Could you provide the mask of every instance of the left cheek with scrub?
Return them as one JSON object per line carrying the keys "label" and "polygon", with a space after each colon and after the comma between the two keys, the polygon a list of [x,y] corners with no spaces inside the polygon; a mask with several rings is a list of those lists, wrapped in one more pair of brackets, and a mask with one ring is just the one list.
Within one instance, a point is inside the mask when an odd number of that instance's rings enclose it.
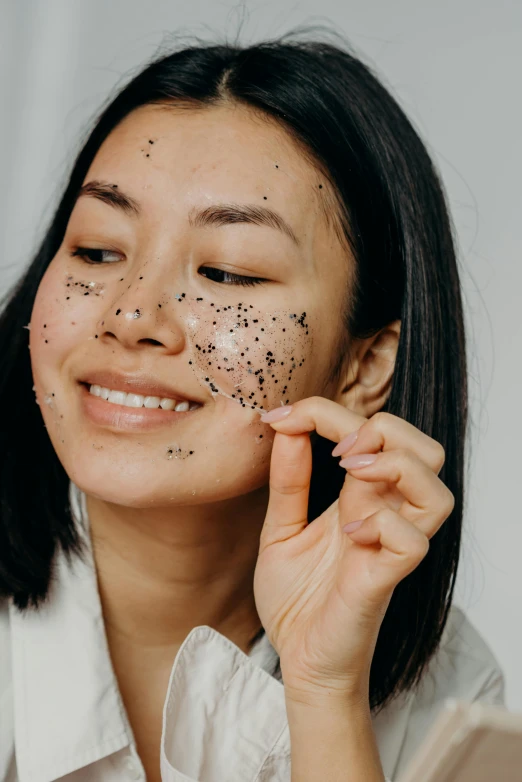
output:
{"label": "left cheek with scrub", "polygon": [[207,385],[213,394],[220,394],[237,402],[243,407],[258,410],[268,410],[278,404],[288,404],[300,398],[305,388],[306,361],[312,351],[312,336],[306,313],[299,310],[277,310],[267,313],[238,299],[237,303],[224,305],[209,299],[178,297],[179,305],[186,308],[186,327],[192,350],[189,362],[201,381]]}
{"label": "left cheek with scrub", "polygon": [[73,274],[60,272],[49,268],[41,282],[33,308],[30,323],[25,326],[30,332],[31,363],[35,381],[38,377],[39,395],[34,385],[35,402],[40,405],[43,415],[48,409],[47,424],[53,419],[62,443],[64,442],[62,431],[64,415],[61,408],[62,396],[59,387],[47,380],[50,371],[54,376],[54,367],[60,365],[68,351],[77,344],[79,339],[96,339],[95,334],[90,327],[86,330],[86,322],[91,323],[92,318],[85,319],[84,314],[92,311],[91,300],[101,298],[105,292],[105,285],[93,280],[76,278]]}

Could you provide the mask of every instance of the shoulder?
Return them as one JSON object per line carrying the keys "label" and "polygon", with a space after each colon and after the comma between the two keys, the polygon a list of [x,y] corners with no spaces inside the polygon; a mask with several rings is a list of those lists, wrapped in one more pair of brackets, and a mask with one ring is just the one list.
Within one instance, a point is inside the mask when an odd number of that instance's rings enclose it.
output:
{"label": "shoulder", "polygon": [[13,686],[12,681],[11,652],[11,639],[9,609],[8,600],[0,600],[0,721],[1,729],[0,752],[0,780],[3,780],[12,761],[14,742]]}
{"label": "shoulder", "polygon": [[448,697],[469,701],[484,700],[495,703],[504,703],[504,677],[500,666],[490,647],[460,608],[455,606],[451,609],[439,649],[432,660],[417,693],[417,698],[444,699]]}
{"label": "shoulder", "polygon": [[504,677],[498,662],[489,646],[461,609],[452,606],[438,650],[431,660],[418,686],[413,690],[400,696],[379,714],[376,721],[377,734],[386,772],[394,780],[402,775],[432,726],[448,698],[470,702],[481,701],[499,704],[504,703]]}

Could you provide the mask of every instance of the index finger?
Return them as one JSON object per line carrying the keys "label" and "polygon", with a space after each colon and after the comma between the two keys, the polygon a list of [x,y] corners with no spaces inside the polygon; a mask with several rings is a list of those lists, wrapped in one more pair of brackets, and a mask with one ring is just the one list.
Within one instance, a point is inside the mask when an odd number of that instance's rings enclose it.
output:
{"label": "index finger", "polygon": [[[444,463],[445,455],[443,447],[436,441],[405,420],[389,413],[379,412],[368,419],[337,403],[321,397],[311,397],[300,401],[291,406],[290,414],[283,419],[269,423],[278,431],[288,434],[296,434],[316,430],[320,435],[340,444],[341,448],[335,450],[335,455],[341,455],[349,451],[353,454],[358,453],[371,453],[395,449],[409,449],[438,475]],[[360,429],[356,443],[353,438],[343,449],[343,442],[347,436]]]}
{"label": "index finger", "polygon": [[[335,442],[339,442],[347,434],[360,428],[368,419],[337,403],[322,397],[315,396],[301,400],[290,406],[291,410],[283,418],[281,412],[289,408],[278,408],[261,416],[261,420],[269,424],[277,431],[287,434],[300,434],[315,431],[320,435]],[[270,419],[272,413],[280,415],[277,420]]]}

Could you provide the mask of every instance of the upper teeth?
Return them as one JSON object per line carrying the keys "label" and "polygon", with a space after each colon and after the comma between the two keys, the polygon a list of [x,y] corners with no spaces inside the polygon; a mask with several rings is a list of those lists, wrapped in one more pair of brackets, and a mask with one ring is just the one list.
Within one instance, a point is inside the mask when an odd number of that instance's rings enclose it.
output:
{"label": "upper teeth", "polygon": [[180,412],[184,412],[199,406],[195,402],[191,406],[188,401],[177,402],[173,399],[169,398],[162,398],[154,396],[144,396],[136,394],[113,390],[95,385],[90,385],[89,392],[95,396],[98,396],[109,402],[134,408],[138,408],[143,406],[147,408],[161,408],[165,410],[174,410]]}

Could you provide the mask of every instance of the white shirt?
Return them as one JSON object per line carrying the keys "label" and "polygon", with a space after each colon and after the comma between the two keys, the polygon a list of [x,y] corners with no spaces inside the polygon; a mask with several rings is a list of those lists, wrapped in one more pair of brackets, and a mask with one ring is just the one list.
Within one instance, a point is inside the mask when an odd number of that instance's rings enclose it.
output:
{"label": "white shirt", "polygon": [[[0,605],[0,782],[119,782],[146,779],[113,670],[108,649],[92,554],[88,547],[88,557],[67,562],[63,554],[57,558],[56,575],[48,603],[37,611],[20,612],[7,601]],[[247,656],[227,638],[208,626],[197,626],[188,635],[175,657],[165,701],[161,747],[161,770],[163,782],[290,782],[290,744],[283,683],[273,674],[278,658],[265,633]],[[442,643],[418,691],[399,697],[372,720],[384,769],[389,780],[396,780],[419,746],[447,697],[503,703],[503,676],[487,645],[458,609],[453,608]],[[88,530],[85,496],[71,481],[70,496],[72,511],[78,523]]]}

